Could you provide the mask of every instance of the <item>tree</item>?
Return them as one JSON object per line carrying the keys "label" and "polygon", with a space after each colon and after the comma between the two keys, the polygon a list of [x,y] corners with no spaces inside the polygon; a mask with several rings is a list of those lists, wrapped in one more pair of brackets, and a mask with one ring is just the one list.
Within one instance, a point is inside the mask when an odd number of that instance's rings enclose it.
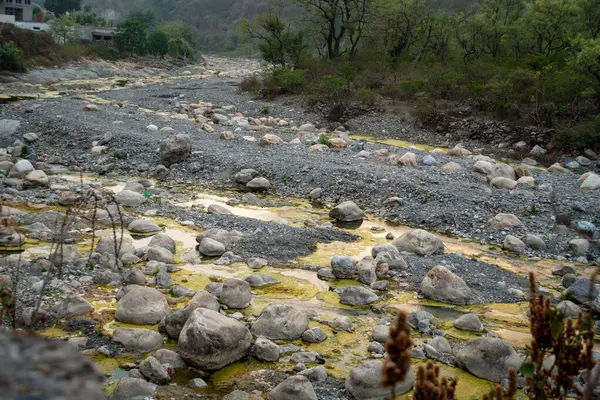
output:
{"label": "tree", "polygon": [[45,0],[44,7],[51,11],[57,15],[63,15],[69,12],[75,11],[79,11],[82,6],[83,0]]}
{"label": "tree", "polygon": [[156,19],[156,15],[153,9],[138,9],[130,12],[127,18],[128,21],[134,21],[141,24],[148,30],[155,26]]}
{"label": "tree", "polygon": [[139,22],[131,20],[127,20],[118,25],[116,35],[117,45],[123,50],[129,52],[132,57],[134,53],[143,54],[146,48],[146,30],[144,25]]}
{"label": "tree", "polygon": [[[295,0],[305,10],[309,20],[316,28],[319,34],[326,44],[328,58],[332,60],[337,58],[348,50],[353,56],[356,51],[370,17],[370,8],[375,0]],[[347,38],[350,43],[349,48],[345,48],[345,41]]]}
{"label": "tree", "polygon": [[57,18],[51,26],[51,30],[54,36],[59,39],[57,41],[64,44],[75,42],[81,39],[81,33],[76,29],[79,25],[73,15],[63,15]]}
{"label": "tree", "polygon": [[162,58],[169,52],[169,36],[165,32],[158,30],[151,32],[148,38],[148,48],[151,53],[158,55]]}

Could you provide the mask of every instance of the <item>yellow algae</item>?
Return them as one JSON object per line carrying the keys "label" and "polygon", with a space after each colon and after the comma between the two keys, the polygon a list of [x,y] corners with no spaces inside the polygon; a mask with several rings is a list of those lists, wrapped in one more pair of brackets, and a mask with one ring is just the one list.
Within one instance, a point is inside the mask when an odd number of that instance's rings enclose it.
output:
{"label": "yellow algae", "polygon": [[196,272],[191,272],[187,270],[183,269],[179,271],[171,274],[172,279],[175,284],[179,284],[187,288],[195,290],[203,290],[207,284],[211,282],[209,275],[203,274]]}
{"label": "yellow algae", "polygon": [[108,357],[100,353],[98,353],[92,357],[92,358],[97,368],[102,374],[107,375],[112,374],[119,366],[129,362],[133,362],[135,358],[131,357],[123,356]]}
{"label": "yellow algae", "polygon": [[45,337],[52,338],[62,338],[70,336],[70,334],[66,331],[60,328],[56,327],[50,327],[42,330],[38,331],[39,334]]}
{"label": "yellow algae", "polygon": [[210,380],[215,390],[226,390],[241,381],[249,380],[253,380],[251,373],[264,368],[268,366],[269,369],[284,368],[284,366],[271,363],[263,363],[253,358],[248,358],[247,360],[231,364],[220,370],[212,374]]}
{"label": "yellow algae", "polygon": [[272,276],[280,281],[280,283],[268,285],[261,288],[254,288],[257,294],[262,295],[266,297],[275,299],[294,298],[302,300],[307,300],[313,298],[319,292],[318,288],[306,281],[285,276],[280,274],[272,273],[266,275]]}
{"label": "yellow algae", "polygon": [[395,147],[408,148],[416,148],[423,151],[440,150],[447,154],[448,150],[449,149],[432,146],[407,142],[402,140],[396,139],[382,139],[368,136],[356,135],[351,135],[350,138],[354,140],[361,140],[373,143],[381,144]]}

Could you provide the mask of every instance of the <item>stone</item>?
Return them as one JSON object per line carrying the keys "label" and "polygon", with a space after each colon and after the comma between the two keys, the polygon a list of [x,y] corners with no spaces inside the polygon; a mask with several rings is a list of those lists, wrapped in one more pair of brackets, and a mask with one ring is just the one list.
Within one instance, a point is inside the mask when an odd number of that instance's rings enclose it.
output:
{"label": "stone", "polygon": [[406,270],[408,266],[406,262],[402,257],[399,250],[394,244],[385,243],[374,246],[371,252],[371,255],[375,260],[376,265],[379,266],[382,264],[386,264],[391,270],[398,270],[402,271]]}
{"label": "stone", "polygon": [[[152,355],[162,364],[166,364],[170,365],[173,369],[183,369],[187,367],[187,365],[183,359],[179,354],[174,351],[167,349],[159,349]],[[161,340],[162,343],[162,337]]]}
{"label": "stone", "polygon": [[395,239],[392,243],[395,246],[401,251],[405,251],[417,254],[423,256],[430,256],[436,254],[444,253],[444,244],[437,236],[424,230],[417,229],[406,233]]}
{"label": "stone", "polygon": [[582,182],[580,188],[583,190],[596,190],[600,189],[600,176],[595,174],[591,174]]}
{"label": "stone", "polygon": [[146,353],[161,348],[163,344],[163,339],[160,333],[148,329],[138,328],[116,328],[113,334],[112,340],[123,345],[128,350],[141,353]]}
{"label": "stone", "polygon": [[138,286],[128,286],[129,290],[118,302],[115,317],[118,321],[131,324],[146,325],[152,325],[158,323],[171,310],[164,295],[155,289]]}
{"label": "stone", "polygon": [[594,300],[598,295],[598,290],[596,287],[596,285],[591,283],[590,279],[586,278],[578,278],[565,292],[566,298],[576,303],[581,304],[587,304]]}
{"label": "stone", "polygon": [[569,242],[569,247],[571,251],[574,255],[580,256],[584,256],[588,253],[590,245],[588,240],[584,239],[574,239]]}
{"label": "stone", "polygon": [[514,236],[511,235],[507,235],[504,240],[503,243],[503,249],[504,249],[511,252],[519,254],[524,253],[526,249],[526,244],[518,238]]}
{"label": "stone", "polygon": [[274,134],[266,134],[260,138],[260,142],[259,142],[261,146],[268,146],[275,145],[283,143],[283,140],[278,136]]}
{"label": "stone", "polygon": [[35,169],[29,160],[21,159],[14,164],[8,175],[9,178],[24,178],[26,175],[35,170]]}
{"label": "stone", "polygon": [[332,209],[329,214],[329,217],[335,220],[342,222],[349,222],[360,221],[364,218],[364,214],[362,210],[352,201],[346,201],[339,204]]}
{"label": "stone", "polygon": [[407,152],[399,158],[397,163],[404,166],[417,166],[417,158],[415,154],[411,152]]}
{"label": "stone", "polygon": [[372,342],[369,344],[368,351],[371,353],[379,354],[383,355],[385,352],[385,348],[382,343],[376,342]]}
{"label": "stone", "polygon": [[424,346],[425,351],[428,357],[430,358],[442,360],[446,359],[448,356],[452,354],[452,349],[450,344],[446,338],[439,336],[437,336],[430,340]]}
{"label": "stone", "polygon": [[365,284],[370,285],[377,280],[376,271],[376,264],[374,259],[370,256],[365,256],[358,264],[358,281]]}
{"label": "stone", "polygon": [[154,357],[150,356],[141,362],[138,367],[141,373],[150,381],[154,383],[160,384],[164,384],[168,383],[171,379],[169,374],[166,368]]}
{"label": "stone", "polygon": [[247,277],[246,277],[245,281],[249,283],[252,288],[257,287],[263,287],[268,285],[277,284],[281,282],[279,280],[269,275],[261,274],[253,274]]}
{"label": "stone", "polygon": [[266,259],[255,257],[251,257],[247,262],[247,264],[250,268],[255,269],[259,269],[263,267],[268,265],[268,261]]}
{"label": "stone", "polygon": [[503,214],[501,213],[492,218],[488,220],[488,225],[494,228],[499,229],[508,229],[519,226],[523,223],[513,214]]}
{"label": "stone", "polygon": [[[383,363],[381,360],[368,360],[362,364],[351,369],[345,381],[345,388],[356,400],[384,400],[390,393],[389,388],[382,387],[380,383],[382,379]],[[402,382],[397,383],[395,387],[395,394],[399,396],[411,390],[415,381],[415,374],[411,368]]]}
{"label": "stone", "polygon": [[210,214],[232,214],[234,213],[227,208],[218,204],[212,204],[207,207],[207,212]]}
{"label": "stone", "polygon": [[147,382],[143,379],[128,377],[120,379],[113,392],[109,397],[109,400],[145,400],[154,398],[157,386],[149,382]]}
{"label": "stone", "polygon": [[327,337],[326,333],[321,328],[317,327],[306,330],[302,335],[302,340],[309,343],[319,343],[324,341],[328,338]]}
{"label": "stone", "polygon": [[199,251],[202,254],[206,256],[213,257],[220,256],[224,254],[226,250],[225,246],[221,243],[213,239],[206,237],[200,242]]}
{"label": "stone", "polygon": [[467,314],[463,315],[454,321],[453,326],[458,329],[463,330],[479,332],[483,331],[484,327],[477,315],[472,313]]}
{"label": "stone", "polygon": [[257,336],[262,336],[272,340],[292,340],[300,338],[304,332],[308,329],[308,318],[305,313],[289,305],[277,304],[271,304],[263,309],[259,317],[253,325],[251,329],[253,334]]}
{"label": "stone", "polygon": [[477,172],[485,175],[489,175],[491,173],[492,169],[492,163],[485,161],[481,160],[476,162],[473,166],[473,170]]}
{"label": "stone", "polygon": [[454,171],[458,171],[462,169],[462,166],[459,164],[455,162],[448,162],[441,167],[442,170],[447,171],[453,172]]}
{"label": "stone", "polygon": [[529,154],[533,156],[537,156],[544,155],[546,152],[546,150],[545,150],[538,145],[535,145],[532,149]]}
{"label": "stone", "polygon": [[515,181],[517,180],[517,176],[515,170],[510,165],[499,163],[501,164],[494,164],[491,169],[487,176],[491,182],[494,178],[500,177]]}
{"label": "stone", "polygon": [[322,196],[322,189],[320,188],[314,188],[309,194],[309,199],[313,200],[317,200],[321,198]]}
{"label": "stone", "polygon": [[220,299],[223,304],[232,309],[242,309],[248,307],[251,302],[251,287],[249,283],[243,280],[237,279],[227,279],[223,284]]}
{"label": "stone", "polygon": [[312,382],[319,383],[317,382],[322,382],[326,381],[327,377],[327,373],[325,367],[324,367],[320,365],[318,366],[306,369],[298,373],[298,375],[301,375],[306,377]]}
{"label": "stone", "polygon": [[[296,352],[289,358],[291,362],[304,364],[311,363],[324,363],[323,357],[320,353],[316,352],[304,351]],[[305,366],[302,367],[305,368]]]}
{"label": "stone", "polygon": [[268,339],[263,337],[258,337],[255,342],[252,351],[255,357],[261,361],[270,362],[274,362],[278,361],[281,353],[280,346]]}
{"label": "stone", "polygon": [[560,302],[557,306],[557,310],[568,317],[573,318],[577,318],[580,312],[581,312],[581,308],[577,305],[569,300],[567,300]]}
{"label": "stone", "polygon": [[340,303],[343,304],[357,306],[372,304],[378,300],[378,296],[372,291],[363,287],[353,286],[347,286],[342,289],[340,295]]}
{"label": "stone", "polygon": [[72,297],[67,297],[57,308],[56,314],[58,318],[67,318],[84,315],[94,310],[94,308],[88,301],[83,298],[76,296]]}
{"label": "stone", "polygon": [[208,385],[203,379],[199,378],[195,378],[191,380],[189,384],[192,388],[201,389],[208,387]]}
{"label": "stone", "polygon": [[243,169],[234,175],[234,180],[239,183],[244,184],[246,184],[259,175],[260,174],[256,171],[252,169]]}
{"label": "stone", "polygon": [[61,265],[72,264],[79,260],[83,258],[79,251],[75,245],[62,245],[52,253],[49,257],[50,261],[55,265]]}
{"label": "stone", "polygon": [[159,152],[161,164],[167,167],[169,167],[174,164],[181,164],[188,160],[190,156],[192,148],[189,135],[177,134],[166,139],[160,143],[160,148]]}
{"label": "stone", "polygon": [[565,168],[559,163],[556,163],[549,167],[548,166],[548,171],[554,173],[564,173],[571,174],[572,172]]}
{"label": "stone", "polygon": [[168,250],[164,248],[158,247],[148,248],[147,254],[146,254],[149,261],[156,261],[168,264],[173,263],[174,259],[173,254]]}
{"label": "stone", "polygon": [[151,124],[146,127],[147,132],[148,131],[151,132],[155,132],[159,130],[157,126],[153,124]]}
{"label": "stone", "polygon": [[357,262],[353,258],[346,256],[334,256],[331,260],[331,269],[334,276],[338,279],[355,279],[357,272]]}
{"label": "stone", "polygon": [[505,189],[510,190],[514,189],[517,185],[517,184],[516,180],[512,180],[507,178],[501,177],[496,177],[491,180],[490,185],[493,187],[500,189]]}
{"label": "stone", "polygon": [[571,274],[576,275],[576,273],[575,266],[572,264],[566,263],[563,263],[559,264],[553,265],[552,270],[552,275],[560,276],[564,276],[567,274]]}
{"label": "stone", "polygon": [[49,179],[45,172],[41,170],[35,170],[30,172],[24,177],[23,184],[25,188],[40,187],[44,187],[49,185]]}
{"label": "stone", "polygon": [[16,133],[22,123],[18,120],[8,119],[0,119],[0,138],[10,138],[12,135]]}
{"label": "stone", "polygon": [[220,139],[225,140],[232,140],[234,139],[234,135],[233,132],[229,131],[224,131],[220,133]]}
{"label": "stone", "polygon": [[530,234],[528,233],[523,241],[526,244],[530,247],[535,250],[545,250],[547,247],[543,239],[536,235]]}
{"label": "stone", "polygon": [[372,335],[372,339],[376,342],[380,343],[385,344],[389,336],[390,331],[390,327],[386,325],[383,325],[379,324],[381,325],[376,325],[373,329]]}
{"label": "stone", "polygon": [[561,285],[565,288],[569,288],[577,279],[577,278],[575,274],[568,273],[563,276],[561,280]]}
{"label": "stone", "polygon": [[113,235],[107,236],[102,236],[97,243],[95,251],[98,253],[103,254],[108,253],[106,254],[116,255],[117,251],[120,258],[125,254],[134,254],[136,250],[132,243],[124,240],[120,241],[120,235],[117,235],[116,242]]}
{"label": "stone", "polygon": [[500,383],[507,376],[509,367],[518,372],[522,363],[516,351],[508,343],[496,338],[486,337],[482,337],[469,341],[456,355],[456,361],[460,366],[479,378]]}
{"label": "stone", "polygon": [[421,284],[421,292],[426,297],[434,300],[457,305],[465,305],[473,302],[473,293],[464,280],[459,277],[443,266],[438,265],[432,268],[425,276]]}
{"label": "stone", "polygon": [[136,219],[130,222],[127,229],[133,233],[138,233],[145,234],[157,232],[163,230],[158,226],[154,224],[147,220],[141,219]]}
{"label": "stone", "polygon": [[296,375],[288,378],[270,391],[267,397],[268,400],[319,400],[309,379],[302,375]]}
{"label": "stone", "polygon": [[429,166],[436,165],[438,164],[438,160],[434,157],[430,155],[425,155],[422,160],[423,164]]}
{"label": "stone", "polygon": [[248,182],[246,185],[247,188],[256,191],[266,191],[270,189],[271,188],[271,184],[270,183],[266,178],[262,177],[257,177]]}
{"label": "stone", "polygon": [[128,207],[137,207],[143,204],[147,199],[141,194],[128,190],[123,190],[115,195],[115,199],[118,204]]}
{"label": "stone", "polygon": [[179,353],[184,360],[198,368],[209,371],[217,370],[239,360],[248,354],[252,345],[252,335],[245,325],[235,320],[208,309],[198,308],[193,311],[181,331],[178,341]]}
{"label": "stone", "polygon": [[565,166],[569,169],[575,169],[580,168],[580,164],[576,161],[571,161],[565,164]]}
{"label": "stone", "polygon": [[176,253],[176,244],[175,240],[171,238],[171,237],[164,233],[160,233],[153,236],[148,246],[156,248],[161,248],[165,249],[174,254]]}

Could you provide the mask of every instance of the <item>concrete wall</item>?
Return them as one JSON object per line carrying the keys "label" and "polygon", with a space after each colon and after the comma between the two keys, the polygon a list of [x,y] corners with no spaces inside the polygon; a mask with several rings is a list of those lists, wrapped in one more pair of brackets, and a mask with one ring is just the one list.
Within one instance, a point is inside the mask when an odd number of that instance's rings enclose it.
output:
{"label": "concrete wall", "polygon": [[[11,23],[11,24],[15,23],[15,17],[11,15],[0,14],[0,23]],[[1,11],[3,11],[4,10],[0,10]]]}
{"label": "concrete wall", "polygon": [[18,27],[24,29],[35,31],[50,31],[50,25],[45,23],[29,22],[17,22],[13,23]]}

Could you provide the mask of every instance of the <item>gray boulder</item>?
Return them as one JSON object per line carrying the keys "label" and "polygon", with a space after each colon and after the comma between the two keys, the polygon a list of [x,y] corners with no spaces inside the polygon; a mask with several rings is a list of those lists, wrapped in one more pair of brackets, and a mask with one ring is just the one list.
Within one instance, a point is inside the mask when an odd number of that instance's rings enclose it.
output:
{"label": "gray boulder", "polygon": [[261,274],[253,274],[247,277],[246,277],[245,281],[249,283],[251,287],[263,287],[268,285],[277,284],[281,282],[279,280],[269,275]]}
{"label": "gray boulder", "polygon": [[136,219],[129,223],[128,230],[133,233],[140,234],[146,234],[153,233],[161,231],[160,227],[147,220],[143,219]]}
{"label": "gray boulder", "polygon": [[343,304],[357,306],[363,305],[367,305],[373,303],[378,300],[378,296],[372,291],[368,289],[362,287],[354,286],[349,286],[344,288],[343,288],[340,294],[340,303]]}
{"label": "gray boulder", "polygon": [[365,284],[369,285],[373,283],[377,280],[376,269],[376,264],[374,259],[370,256],[366,256],[359,262],[358,267],[358,281]]}
{"label": "gray boulder", "polygon": [[256,191],[266,191],[270,189],[271,188],[271,184],[270,183],[266,178],[262,177],[257,177],[248,182],[246,185],[247,188]]}
{"label": "gray boulder", "polygon": [[443,266],[436,266],[427,273],[421,284],[421,292],[426,297],[438,301],[459,305],[465,305],[473,302],[473,294],[471,290],[463,280]]}
{"label": "gray boulder", "polygon": [[395,239],[392,244],[402,251],[405,251],[423,256],[429,256],[435,254],[444,253],[444,244],[437,236],[424,230],[417,229],[406,233]]}
{"label": "gray boulder", "polygon": [[185,361],[203,370],[218,370],[242,358],[248,354],[252,345],[252,335],[245,325],[233,319],[211,310],[199,308],[191,313],[179,336],[179,353]]}
{"label": "gray boulder", "polygon": [[109,400],[144,400],[153,399],[157,388],[156,385],[139,378],[126,377],[119,380],[113,392],[109,397]]}
{"label": "gray boulder", "polygon": [[280,346],[269,340],[263,337],[258,337],[255,342],[252,350],[255,357],[261,361],[270,362],[274,362],[278,361],[281,353]]}
{"label": "gray boulder", "polygon": [[144,376],[150,381],[154,383],[160,384],[164,384],[168,383],[171,379],[169,374],[165,366],[159,362],[156,358],[150,356],[141,362],[138,367],[143,376]]}
{"label": "gray boulder", "polygon": [[121,322],[140,325],[145,324],[153,325],[159,322],[170,310],[166,299],[164,295],[155,289],[145,287],[135,286],[129,290],[119,301],[116,309],[115,318]]}
{"label": "gray boulder", "polygon": [[251,287],[249,283],[243,280],[237,279],[227,279],[223,284],[220,299],[223,304],[232,309],[242,309],[248,307],[251,302]]}
{"label": "gray boulder", "polygon": [[272,340],[291,340],[300,338],[304,332],[308,329],[308,318],[306,314],[289,305],[277,304],[273,304],[264,308],[256,321],[252,326],[252,333],[258,336],[262,336]]}
{"label": "gray boulder", "polygon": [[302,375],[296,375],[288,378],[270,391],[267,397],[268,400],[319,400],[309,379]]}
{"label": "gray boulder", "polygon": [[234,180],[239,183],[244,184],[246,184],[259,175],[258,171],[251,169],[243,169],[234,175]]}
{"label": "gray boulder", "polygon": [[120,235],[117,234],[116,242],[113,235],[105,236],[101,237],[97,243],[95,251],[101,254],[107,253],[109,254],[116,255],[116,249],[118,249],[119,258],[125,254],[135,254],[136,250],[133,244],[124,240],[122,242],[120,239]]}
{"label": "gray boulder", "polygon": [[456,360],[459,365],[477,377],[495,382],[501,382],[508,374],[508,369],[512,368],[518,371],[522,363],[521,359],[514,349],[508,343],[496,338],[486,337],[482,337],[469,341],[456,355]]}
{"label": "gray boulder", "polygon": [[213,239],[206,237],[200,242],[199,251],[202,254],[209,257],[214,257],[223,255],[226,251],[225,246],[221,243]]}
{"label": "gray boulder", "polygon": [[326,333],[321,328],[317,327],[306,330],[302,335],[303,342],[304,341],[310,343],[319,343],[324,341],[328,338],[327,337]]}
{"label": "gray boulder", "polygon": [[162,233],[153,236],[148,246],[151,247],[158,247],[166,249],[172,253],[176,253],[176,241],[166,234]]}
{"label": "gray boulder", "polygon": [[575,281],[565,292],[567,298],[578,304],[586,304],[593,301],[598,295],[598,290],[595,285],[591,283],[590,279],[586,278],[580,278]]}
{"label": "gray boulder", "polygon": [[117,328],[113,334],[112,340],[123,345],[128,350],[141,353],[146,353],[160,348],[163,344],[163,338],[159,333],[148,329],[138,328]]}
{"label": "gray boulder", "polygon": [[312,382],[322,382],[326,381],[327,377],[327,373],[325,367],[321,365],[318,366],[306,369],[302,371],[300,371],[298,375],[301,375],[306,377]]}
{"label": "gray boulder", "polygon": [[174,351],[167,349],[159,349],[152,355],[162,364],[166,364],[170,365],[173,369],[182,369],[187,367],[187,365],[180,355]]}
{"label": "gray boulder", "polygon": [[[356,400],[384,400],[390,393],[389,388],[382,387],[380,383],[382,379],[383,362],[379,360],[369,360],[358,366],[351,369],[345,381],[345,388]],[[415,381],[415,375],[411,368],[403,381],[396,384],[395,389],[396,396],[406,393],[412,389]]]}
{"label": "gray boulder", "polygon": [[146,281],[146,279],[142,271],[138,268],[130,268],[123,273],[123,280],[126,285],[144,285]]}
{"label": "gray boulder", "polygon": [[192,150],[190,139],[188,135],[178,134],[169,138],[168,138],[160,143],[160,148],[159,152],[161,165],[162,164],[168,167],[176,163],[181,163],[188,160]]}
{"label": "gray boulder", "polygon": [[511,235],[507,235],[504,240],[503,243],[503,249],[504,249],[511,252],[519,254],[524,253],[526,249],[526,245],[523,241],[516,237]]}
{"label": "gray boulder", "polygon": [[568,300],[567,300],[560,302],[557,306],[557,310],[568,317],[573,318],[577,318],[579,314],[581,311],[580,307],[574,303]]}
{"label": "gray boulder", "polygon": [[331,260],[331,268],[334,275],[337,279],[352,279],[356,276],[357,272],[357,263],[352,257],[344,256],[334,256]]}
{"label": "gray boulder", "polygon": [[84,315],[92,311],[93,311],[93,306],[86,300],[78,296],[71,297],[67,297],[57,308],[57,312],[56,313],[58,318],[68,318],[76,316]]}
{"label": "gray boulder", "polygon": [[377,266],[384,263],[388,265],[391,270],[405,270],[409,267],[406,262],[402,257],[399,250],[395,245],[387,243],[383,243],[385,244],[380,244],[373,247],[371,254],[375,261]]}
{"label": "gray boulder", "polygon": [[141,194],[134,192],[130,190],[123,190],[115,195],[115,199],[117,203],[123,206],[130,207],[137,207],[142,205],[147,199]]}
{"label": "gray boulder", "polygon": [[472,313],[467,314],[463,315],[454,321],[453,326],[458,329],[463,330],[471,331],[480,332],[484,329],[483,325],[477,315]]}
{"label": "gray boulder", "polygon": [[352,201],[346,201],[339,204],[332,209],[329,214],[330,218],[342,222],[350,222],[359,221],[364,218],[364,212]]}
{"label": "gray boulder", "polygon": [[173,263],[174,259],[173,254],[168,250],[164,248],[160,247],[152,247],[148,249],[146,254],[149,261],[154,261],[161,262],[167,264]]}

